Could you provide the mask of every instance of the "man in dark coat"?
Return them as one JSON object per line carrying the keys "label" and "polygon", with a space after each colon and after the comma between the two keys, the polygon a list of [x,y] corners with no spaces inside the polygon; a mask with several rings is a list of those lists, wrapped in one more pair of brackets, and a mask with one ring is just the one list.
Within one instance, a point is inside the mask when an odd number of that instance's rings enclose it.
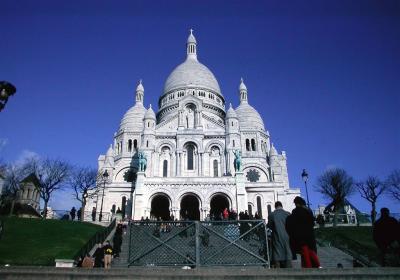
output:
{"label": "man in dark coat", "polygon": [[290,243],[292,250],[296,253],[300,253],[302,258],[302,267],[307,268],[316,267],[316,268],[320,267],[320,263],[317,255],[316,242],[314,234],[314,218],[312,213],[310,209],[306,207],[305,201],[300,197],[296,197],[294,200],[296,207],[292,212],[292,213],[286,220],[286,229],[288,234],[290,238]]}
{"label": "man in dark coat", "polygon": [[74,220],[76,215],[76,211],[75,207],[72,207],[71,211],[70,212],[72,222]]}
{"label": "man in dark coat", "polygon": [[275,204],[275,211],[271,213],[268,217],[268,226],[272,231],[272,258],[275,264],[275,267],[290,268],[291,264],[292,255],[291,250],[289,243],[289,237],[287,233],[285,228],[286,220],[290,213],[284,210],[281,202],[277,201]]}
{"label": "man in dark coat", "polygon": [[95,259],[94,266],[94,267],[98,268],[100,267],[104,267],[104,262],[103,264],[104,256],[104,251],[103,247],[101,243],[100,244],[99,242],[98,247],[93,255]]}
{"label": "man in dark coat", "polygon": [[381,208],[380,213],[381,211],[381,217],[374,223],[373,228],[373,238],[375,242],[381,253],[381,258],[382,266],[386,266],[385,256],[390,245],[397,240],[398,240],[400,232],[399,231],[399,224],[396,219],[390,216],[390,212],[388,208]]}

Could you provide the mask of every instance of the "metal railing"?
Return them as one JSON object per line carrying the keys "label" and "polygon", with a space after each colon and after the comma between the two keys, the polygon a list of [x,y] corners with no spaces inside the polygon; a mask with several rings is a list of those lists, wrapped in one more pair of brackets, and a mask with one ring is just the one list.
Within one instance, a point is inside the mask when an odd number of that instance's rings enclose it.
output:
{"label": "metal railing", "polygon": [[81,256],[83,256],[87,253],[89,253],[94,246],[99,243],[103,243],[107,237],[115,227],[116,225],[116,220],[114,219],[107,227],[95,233],[79,251],[74,255],[73,259],[76,260]]}
{"label": "metal railing", "polygon": [[241,266],[246,265],[265,266],[269,267],[270,261],[267,237],[267,229],[264,220],[244,220],[236,221],[189,221],[159,222],[135,221],[130,224],[130,232],[128,266],[187,266],[191,267],[208,266]]}

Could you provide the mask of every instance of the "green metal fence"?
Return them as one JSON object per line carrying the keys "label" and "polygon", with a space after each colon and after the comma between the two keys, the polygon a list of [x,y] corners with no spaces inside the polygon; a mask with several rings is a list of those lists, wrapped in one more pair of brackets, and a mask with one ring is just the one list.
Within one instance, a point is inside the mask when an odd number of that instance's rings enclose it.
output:
{"label": "green metal fence", "polygon": [[248,265],[265,266],[269,267],[270,260],[268,252],[267,231],[264,220],[242,220],[238,221],[186,221],[164,222],[132,222],[130,225],[130,232],[128,266],[187,266],[191,267],[208,266],[239,266]]}

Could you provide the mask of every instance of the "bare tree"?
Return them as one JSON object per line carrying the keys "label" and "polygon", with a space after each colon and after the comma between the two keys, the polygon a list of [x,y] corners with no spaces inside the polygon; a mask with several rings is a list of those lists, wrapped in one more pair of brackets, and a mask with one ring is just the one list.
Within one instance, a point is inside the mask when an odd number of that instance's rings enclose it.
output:
{"label": "bare tree", "polygon": [[334,220],[333,225],[336,226],[338,213],[340,208],[344,206],[345,198],[352,194],[354,191],[353,179],[345,170],[338,168],[326,170],[322,175],[320,175],[317,180],[317,184],[315,187],[316,191],[320,192],[323,196],[331,201],[334,208]]}
{"label": "bare tree", "polygon": [[44,213],[43,217],[46,218],[47,216],[47,209],[48,203],[54,191],[60,190],[66,186],[66,182],[70,173],[71,167],[68,163],[62,160],[58,159],[48,159],[50,158],[42,159],[32,158],[27,164],[29,169],[34,173],[39,180],[39,193],[44,202]]}
{"label": "bare tree", "polygon": [[10,211],[9,215],[11,216],[13,213],[16,199],[18,198],[18,193],[20,190],[20,185],[21,181],[29,175],[31,171],[27,167],[27,163],[30,159],[26,159],[25,161],[19,164],[0,164],[0,171],[4,179],[1,197],[1,204],[5,205],[10,203]]}
{"label": "bare tree", "polygon": [[70,186],[74,189],[74,195],[77,200],[81,203],[81,215],[80,220],[83,221],[84,219],[84,214],[87,198],[91,197],[95,193],[92,191],[96,189],[96,183],[99,177],[97,170],[93,168],[89,168],[75,167],[68,181]]}
{"label": "bare tree", "polygon": [[392,198],[393,198],[398,201],[400,201],[400,169],[396,169],[389,175],[385,183],[387,185],[389,193],[391,194]]}
{"label": "bare tree", "polygon": [[387,185],[380,181],[377,177],[373,176],[369,176],[366,180],[362,182],[356,183],[356,186],[361,196],[362,197],[371,203],[371,219],[372,223],[374,223],[376,219],[376,203],[379,197],[380,196],[386,191],[387,187]]}

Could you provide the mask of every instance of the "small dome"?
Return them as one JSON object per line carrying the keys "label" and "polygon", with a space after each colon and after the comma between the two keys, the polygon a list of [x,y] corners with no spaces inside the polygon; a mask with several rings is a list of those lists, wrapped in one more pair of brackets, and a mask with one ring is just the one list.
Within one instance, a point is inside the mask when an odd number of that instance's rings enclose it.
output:
{"label": "small dome", "polygon": [[155,120],[156,118],[155,113],[152,108],[151,103],[150,106],[148,110],[146,112],[144,116],[144,119],[153,119]]}
{"label": "small dome", "polygon": [[146,112],[146,108],[144,107],[142,103],[138,102],[126,112],[121,121],[119,130],[138,131],[142,131],[144,126],[143,123],[143,119]]}
{"label": "small dome", "polygon": [[136,93],[138,91],[144,92],[144,88],[142,84],[142,80],[140,80],[138,85],[136,89]]}
{"label": "small dome", "polygon": [[233,110],[232,105],[231,102],[228,110],[226,114],[226,119],[231,118],[236,118],[237,120],[237,115],[234,109]]}
{"label": "small dome", "polygon": [[164,88],[164,94],[176,89],[180,88],[184,88],[189,86],[198,87],[209,89],[215,92],[220,93],[220,88],[218,83],[215,77],[211,71],[204,65],[197,60],[188,58],[186,61],[175,68],[166,80]]}
{"label": "small dome", "polygon": [[195,44],[197,43],[195,38],[193,34],[193,30],[191,29],[190,28],[190,33],[187,40],[188,45],[190,43],[195,43]]}
{"label": "small dome", "polygon": [[239,120],[240,128],[243,129],[260,130],[265,131],[265,129],[263,121],[261,117],[257,111],[250,105],[247,103],[242,103],[235,109],[236,113]]}
{"label": "small dome", "polygon": [[243,78],[241,78],[241,82],[239,86],[239,91],[247,91],[247,88],[245,84],[244,83]]}

